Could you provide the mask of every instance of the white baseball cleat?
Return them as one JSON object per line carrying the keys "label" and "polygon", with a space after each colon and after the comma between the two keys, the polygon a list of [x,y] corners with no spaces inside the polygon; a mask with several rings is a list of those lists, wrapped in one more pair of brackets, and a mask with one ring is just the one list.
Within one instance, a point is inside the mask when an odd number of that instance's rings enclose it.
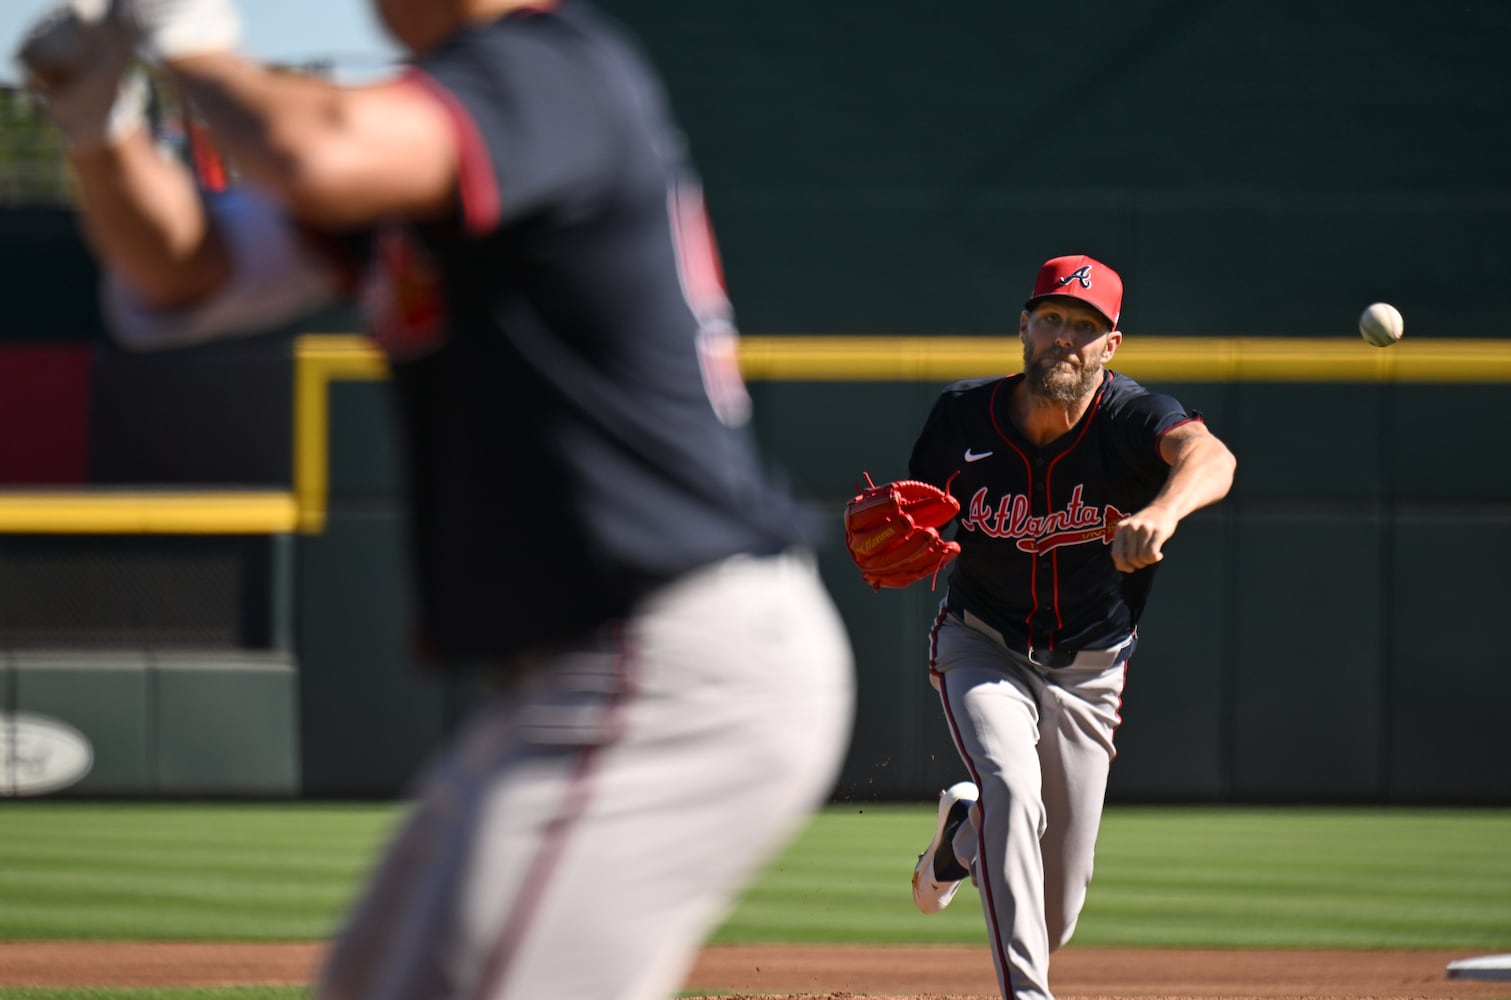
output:
{"label": "white baseball cleat", "polygon": [[961,883],[970,873],[954,856],[952,840],[960,825],[968,820],[970,808],[979,799],[979,791],[972,782],[964,781],[951,786],[940,794],[936,825],[933,838],[924,852],[920,854],[912,876],[913,899],[919,910],[926,914],[937,913],[949,905]]}

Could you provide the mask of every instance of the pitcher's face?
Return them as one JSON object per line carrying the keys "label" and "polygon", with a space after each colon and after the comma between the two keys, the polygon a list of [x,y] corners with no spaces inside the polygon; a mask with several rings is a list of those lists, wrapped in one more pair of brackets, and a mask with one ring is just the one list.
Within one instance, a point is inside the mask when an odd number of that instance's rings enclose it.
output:
{"label": "pitcher's face", "polygon": [[1105,363],[1111,359],[1121,339],[1121,334],[1111,329],[1105,317],[1093,309],[1077,304],[1072,300],[1052,297],[1039,301],[1032,311],[1025,311],[1020,318],[1020,337],[1024,346],[1024,372],[1030,393],[1038,397],[1069,404],[1081,399],[1100,383]]}

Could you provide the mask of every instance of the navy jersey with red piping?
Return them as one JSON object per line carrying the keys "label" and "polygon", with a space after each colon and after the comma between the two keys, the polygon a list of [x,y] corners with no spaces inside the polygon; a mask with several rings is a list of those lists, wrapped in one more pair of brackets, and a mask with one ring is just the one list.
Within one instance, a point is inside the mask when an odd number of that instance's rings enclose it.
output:
{"label": "navy jersey with red piping", "polygon": [[1156,567],[1123,574],[1112,563],[1109,544],[1117,521],[1147,505],[1167,479],[1169,468],[1158,451],[1162,434],[1199,416],[1170,396],[1152,393],[1128,377],[1108,371],[1086,414],[1067,434],[1043,447],[1028,442],[1010,422],[1008,407],[1012,391],[1023,375],[966,380],[949,385],[939,397],[915,445],[910,462],[910,476],[948,488],[961,505],[954,537],[962,548],[949,577],[948,605],[955,611],[969,610],[1021,648],[1066,651],[1109,648],[1133,632],[1146,602]]}
{"label": "navy jersey with red piping", "polygon": [[459,149],[457,212],[441,222],[385,226],[368,240],[370,263],[358,294],[370,333],[388,355],[407,460],[412,543],[425,641],[442,663],[500,659],[573,641],[630,610],[648,591],[694,568],[741,553],[775,552],[805,539],[816,520],[766,478],[748,424],[749,399],[739,373],[733,321],[699,185],[656,78],[620,28],[584,4],[566,1],[468,28],[418,60],[405,79],[439,100],[453,122]]}

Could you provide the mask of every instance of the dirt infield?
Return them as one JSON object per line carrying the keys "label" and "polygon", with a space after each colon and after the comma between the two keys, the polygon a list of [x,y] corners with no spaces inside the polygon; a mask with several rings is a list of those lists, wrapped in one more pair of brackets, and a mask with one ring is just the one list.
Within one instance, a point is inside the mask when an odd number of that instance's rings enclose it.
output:
{"label": "dirt infield", "polygon": [[[1445,964],[1470,952],[1195,951],[1070,948],[1055,958],[1053,987],[1060,998],[1144,997],[1149,998],[1452,998],[1511,997],[1511,983],[1446,980]],[[743,997],[823,998],[876,997],[891,1000],[995,1000],[995,977],[985,948],[730,946],[705,948],[686,982],[687,991],[739,991]],[[0,986],[167,986],[307,983],[321,956],[321,947],[309,944],[188,944],[0,942]]]}

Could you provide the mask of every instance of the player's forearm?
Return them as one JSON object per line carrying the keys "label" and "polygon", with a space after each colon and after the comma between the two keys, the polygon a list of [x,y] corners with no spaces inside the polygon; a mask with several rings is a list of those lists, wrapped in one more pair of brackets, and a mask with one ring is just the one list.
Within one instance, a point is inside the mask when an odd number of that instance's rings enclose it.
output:
{"label": "player's forearm", "polygon": [[1182,441],[1175,455],[1165,484],[1149,506],[1162,508],[1179,520],[1194,511],[1221,500],[1231,489],[1237,461],[1222,441],[1209,433]]}
{"label": "player's forearm", "polygon": [[207,119],[216,139],[238,168],[296,219],[322,229],[355,228],[393,217],[438,217],[454,207],[457,156],[451,120],[437,100],[420,88],[389,80],[361,87],[341,87],[319,79],[273,71],[227,52],[176,60],[171,66]]}
{"label": "player's forearm", "polygon": [[322,168],[344,125],[345,109],[341,88],[323,80],[299,74],[276,71],[233,53],[211,53],[174,61],[169,66],[198,111],[208,123],[218,145],[243,174],[297,216],[312,221],[331,209],[331,185],[323,180]]}
{"label": "player's forearm", "polygon": [[203,297],[225,280],[229,261],[212,230],[191,177],[180,164],[160,154],[145,131],[135,131],[113,146],[74,153],[73,164],[79,187],[85,236],[98,257],[146,304],[161,308],[178,307]]}

